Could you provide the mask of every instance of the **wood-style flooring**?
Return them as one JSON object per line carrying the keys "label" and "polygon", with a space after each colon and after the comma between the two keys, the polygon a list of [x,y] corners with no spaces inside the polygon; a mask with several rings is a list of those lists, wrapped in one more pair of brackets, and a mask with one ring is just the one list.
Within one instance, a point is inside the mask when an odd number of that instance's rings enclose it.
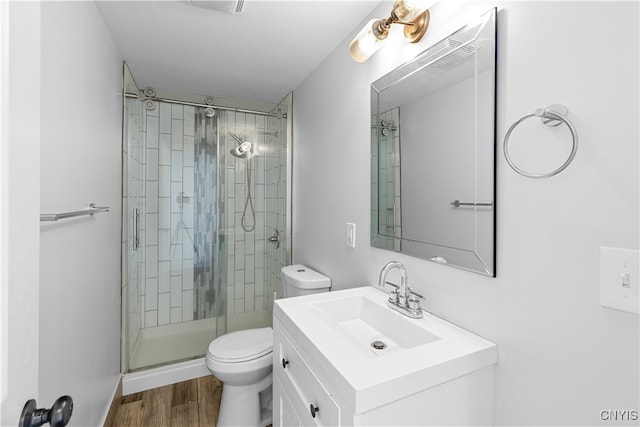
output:
{"label": "wood-style flooring", "polygon": [[104,427],[214,427],[217,421],[223,384],[212,375],[203,377],[121,397],[121,401],[113,421]]}

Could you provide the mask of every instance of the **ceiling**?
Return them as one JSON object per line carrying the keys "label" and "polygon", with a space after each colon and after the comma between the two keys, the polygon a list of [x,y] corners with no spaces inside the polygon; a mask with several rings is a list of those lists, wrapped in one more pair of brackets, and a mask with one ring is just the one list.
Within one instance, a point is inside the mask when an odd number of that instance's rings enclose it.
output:
{"label": "ceiling", "polygon": [[97,1],[98,7],[123,57],[140,87],[148,86],[180,93],[239,98],[276,103],[294,89],[347,37],[353,34],[359,24],[381,0],[374,1],[246,0],[242,13],[235,15],[192,5],[184,1],[166,1]]}

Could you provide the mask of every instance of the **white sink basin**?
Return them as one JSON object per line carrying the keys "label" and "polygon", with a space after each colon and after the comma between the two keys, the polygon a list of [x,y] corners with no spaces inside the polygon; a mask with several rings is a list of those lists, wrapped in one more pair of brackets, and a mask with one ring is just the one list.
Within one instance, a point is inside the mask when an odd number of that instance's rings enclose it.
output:
{"label": "white sink basin", "polygon": [[[326,368],[332,383],[343,400],[358,413],[444,383],[490,366],[497,362],[497,349],[495,344],[427,312],[422,319],[412,319],[387,307],[387,294],[371,286],[278,300],[274,304],[274,316],[291,333],[291,338],[307,352],[314,361]],[[372,341],[384,341],[386,349],[378,350],[371,348]]]}
{"label": "white sink basin", "polygon": [[372,299],[362,295],[354,295],[335,298],[329,300],[309,303],[310,307],[325,321],[346,338],[363,356],[368,358],[384,356],[403,350],[430,343],[440,338],[425,329],[418,326],[410,319],[385,307],[375,303]]}

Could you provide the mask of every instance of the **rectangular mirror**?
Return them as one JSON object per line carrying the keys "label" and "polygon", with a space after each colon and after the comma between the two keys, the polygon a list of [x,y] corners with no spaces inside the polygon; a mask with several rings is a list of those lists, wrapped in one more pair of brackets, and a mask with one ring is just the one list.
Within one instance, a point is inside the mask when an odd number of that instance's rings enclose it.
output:
{"label": "rectangular mirror", "polygon": [[475,22],[465,26],[423,52],[414,59],[375,81],[371,86],[371,182],[372,186],[371,243],[374,247],[390,250],[495,277],[495,115],[496,59],[496,9],[492,9]]}

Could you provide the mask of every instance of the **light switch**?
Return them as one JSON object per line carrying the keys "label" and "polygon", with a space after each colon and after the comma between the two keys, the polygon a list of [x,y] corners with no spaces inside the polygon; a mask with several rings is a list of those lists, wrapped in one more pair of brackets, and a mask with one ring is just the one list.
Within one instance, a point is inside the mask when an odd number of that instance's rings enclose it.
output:
{"label": "light switch", "polygon": [[355,248],[355,234],[356,230],[355,225],[354,223],[347,223],[346,226],[346,233],[345,240],[346,246],[351,248]]}
{"label": "light switch", "polygon": [[605,247],[600,247],[600,271],[601,305],[607,307],[631,313],[640,314],[640,301],[639,297],[640,275],[640,251],[636,250],[624,249]]}

